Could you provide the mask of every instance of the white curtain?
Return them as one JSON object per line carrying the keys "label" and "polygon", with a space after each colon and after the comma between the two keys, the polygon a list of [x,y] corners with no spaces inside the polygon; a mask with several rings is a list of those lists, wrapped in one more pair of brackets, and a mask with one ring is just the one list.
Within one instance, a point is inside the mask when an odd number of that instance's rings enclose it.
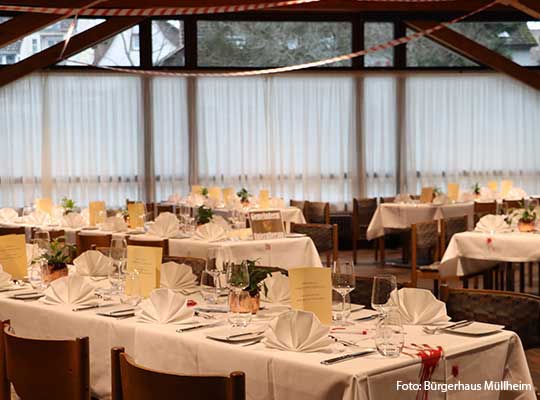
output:
{"label": "white curtain", "polygon": [[263,186],[279,197],[329,201],[339,207],[352,198],[356,176],[356,160],[354,82],[353,77],[296,77],[248,78],[199,78],[198,83],[197,101],[199,160],[199,175],[201,183],[208,185],[245,186],[255,194]]}
{"label": "white curtain", "polygon": [[50,170],[52,177],[52,199],[58,201],[65,196],[75,199],[81,205],[93,200],[104,200],[108,205],[115,206],[124,205],[126,199],[140,199],[143,184],[142,129],[141,85],[140,78],[126,75],[92,74],[52,74],[47,76],[45,98],[47,105],[46,116],[47,122],[43,133],[49,137]]}
{"label": "white curtain", "polygon": [[0,90],[0,136],[1,140],[0,153],[0,206],[20,206],[31,203],[33,199],[41,195],[41,165],[42,143],[42,111],[43,105],[42,98],[42,76],[35,75],[7,86]]}
{"label": "white curtain", "polygon": [[364,152],[366,179],[366,193],[368,197],[379,196],[391,196],[396,194],[397,141],[396,98],[396,79],[390,76],[364,77],[363,84],[363,114]]}
{"label": "white curtain", "polygon": [[407,78],[406,89],[407,121],[406,125],[407,155],[407,192],[418,192],[422,186],[434,185],[444,188],[448,182],[459,182],[464,190],[468,190],[476,182],[483,184],[490,180],[512,179],[515,186],[520,186],[530,194],[540,193],[540,159],[537,152],[540,147],[540,93],[506,77],[488,74],[469,76],[461,74],[446,76],[416,76]]}
{"label": "white curtain", "polygon": [[188,136],[188,117],[186,80],[182,78],[159,77],[152,80],[152,102],[154,149],[154,170],[156,186],[156,201],[165,200],[173,193],[183,194],[188,192],[189,145]]}

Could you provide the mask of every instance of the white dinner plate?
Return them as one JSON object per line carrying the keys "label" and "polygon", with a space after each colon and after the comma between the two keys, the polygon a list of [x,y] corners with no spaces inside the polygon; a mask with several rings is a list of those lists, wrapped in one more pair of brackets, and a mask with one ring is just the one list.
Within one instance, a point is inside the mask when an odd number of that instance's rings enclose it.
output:
{"label": "white dinner plate", "polygon": [[466,335],[477,336],[487,335],[499,332],[504,329],[504,325],[489,324],[489,323],[474,322],[471,324],[466,326],[453,329],[446,330],[445,332],[450,333],[454,333]]}

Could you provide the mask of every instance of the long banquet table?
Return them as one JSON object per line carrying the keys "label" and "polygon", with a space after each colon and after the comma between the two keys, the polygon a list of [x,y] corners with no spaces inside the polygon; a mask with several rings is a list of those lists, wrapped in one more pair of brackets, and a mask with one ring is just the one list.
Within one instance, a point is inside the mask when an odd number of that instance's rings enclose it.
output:
{"label": "long banquet table", "polygon": [[[327,353],[299,353],[269,349],[261,343],[247,347],[216,342],[206,338],[207,333],[226,330],[226,325],[183,333],[176,333],[177,326],[136,323],[135,318],[119,320],[96,315],[94,310],[73,312],[68,305],[52,306],[43,304],[38,301],[21,301],[7,298],[8,294],[0,294],[0,319],[10,319],[17,335],[38,338],[69,338],[85,336],[90,337],[91,389],[101,399],[110,399],[110,349],[114,346],[123,346],[136,362],[147,367],[180,374],[215,374],[226,375],[235,370],[246,371],[247,399],[312,400],[345,399],[349,400],[416,399],[416,391],[396,391],[396,380],[417,383],[422,362],[418,356],[404,354],[394,359],[385,359],[376,354],[329,366],[320,365],[320,361],[338,355]],[[444,354],[431,380],[440,383],[482,383],[487,380],[529,384],[531,379],[520,340],[513,332],[505,331],[482,337],[472,337],[447,334],[425,335],[419,326],[407,326],[405,342],[427,344],[433,347],[442,346]],[[475,392],[454,391],[430,393],[429,399],[470,399],[472,395],[479,399],[535,399],[533,391],[492,391],[482,390]],[[355,324],[355,333],[339,336],[349,340],[360,340],[361,346],[373,347],[372,338],[360,334],[364,331],[372,332],[375,325],[371,322]],[[358,347],[347,347],[346,352],[358,351]],[[263,327],[267,322],[262,320],[256,323]],[[200,301],[200,297],[192,296],[195,300]]]}

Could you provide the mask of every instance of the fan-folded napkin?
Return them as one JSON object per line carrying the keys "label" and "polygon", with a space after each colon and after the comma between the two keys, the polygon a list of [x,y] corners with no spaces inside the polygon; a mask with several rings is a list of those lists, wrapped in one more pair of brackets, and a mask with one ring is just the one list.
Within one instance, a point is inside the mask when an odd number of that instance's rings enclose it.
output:
{"label": "fan-folded napkin", "polygon": [[520,200],[528,197],[527,193],[521,188],[517,187],[513,187],[508,193],[505,198],[508,199]]}
{"label": "fan-folded napkin", "polygon": [[95,295],[95,289],[83,276],[77,275],[69,275],[71,276],[64,277],[54,280],[44,292],[45,297],[41,301],[47,304],[89,305],[97,304],[97,299]]}
{"label": "fan-folded napkin", "polygon": [[504,233],[511,232],[511,228],[505,220],[505,217],[501,215],[493,215],[489,214],[491,215],[486,215],[480,219],[475,228],[475,231],[485,233]]}
{"label": "fan-folded napkin", "polygon": [[170,238],[175,237],[179,232],[179,222],[176,216],[169,212],[163,212],[156,218],[154,223],[148,228],[148,233],[152,235],[161,237]]}
{"label": "fan-folded napkin", "polygon": [[15,221],[18,217],[18,213],[13,209],[9,208],[4,208],[0,209],[0,222],[7,223],[11,223]]}
{"label": "fan-folded napkin", "polygon": [[50,224],[51,218],[50,220],[50,215],[42,211],[37,210],[33,212],[25,217],[25,222],[31,224],[40,226],[41,225],[46,225]]}
{"label": "fan-folded napkin", "polygon": [[84,219],[82,215],[78,213],[74,212],[70,212],[62,217],[62,220],[61,225],[66,227],[73,228],[80,228],[85,226],[86,224]]}
{"label": "fan-folded napkin", "polygon": [[435,298],[431,291],[423,289],[407,288],[392,291],[390,298],[390,303],[394,305],[398,310],[404,324],[409,325],[429,325],[447,323],[450,319],[447,314],[445,303]]}
{"label": "fan-folded napkin", "polygon": [[116,216],[112,216],[114,217],[108,217],[105,221],[101,226],[101,230],[105,231],[118,232],[122,232],[127,231],[127,225],[122,217]]}
{"label": "fan-folded napkin", "polygon": [[112,266],[112,260],[108,257],[103,254],[99,251],[93,250],[88,250],[73,260],[73,263],[76,268],[77,272],[81,275],[96,276],[107,276],[111,272]]}
{"label": "fan-folded napkin", "polygon": [[193,235],[193,239],[211,242],[224,240],[227,239],[227,235],[224,229],[220,225],[213,223],[208,223],[198,227]]}
{"label": "fan-folded napkin", "polygon": [[394,200],[394,203],[411,203],[412,201],[412,199],[410,195],[405,193],[401,193],[396,196]]}
{"label": "fan-folded napkin", "polygon": [[290,302],[290,293],[289,278],[280,272],[273,272],[270,276],[266,278],[263,282],[266,286],[268,290],[266,294],[261,290],[261,299],[271,303],[286,303]]}
{"label": "fan-folded napkin", "polygon": [[332,351],[331,346],[334,342],[329,336],[329,327],[323,326],[318,319],[313,313],[299,310],[294,310],[283,313],[271,321],[265,332],[263,342],[266,347],[280,350],[300,352],[309,352]]}
{"label": "fan-folded napkin", "polygon": [[184,296],[166,288],[160,288],[152,291],[149,298],[140,303],[137,315],[139,322],[166,324],[172,324],[184,321],[193,317],[193,309],[187,307],[187,298]]}
{"label": "fan-folded napkin", "polygon": [[195,287],[197,284],[197,277],[193,273],[191,267],[185,264],[178,264],[175,262],[168,262],[163,264],[162,264],[160,272],[160,287],[167,288],[173,290],[189,289]]}

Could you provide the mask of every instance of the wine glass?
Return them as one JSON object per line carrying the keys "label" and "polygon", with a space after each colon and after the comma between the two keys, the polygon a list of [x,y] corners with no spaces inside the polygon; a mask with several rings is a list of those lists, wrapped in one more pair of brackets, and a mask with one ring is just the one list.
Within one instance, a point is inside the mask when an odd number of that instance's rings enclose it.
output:
{"label": "wine glass", "polygon": [[384,274],[375,276],[373,282],[371,304],[372,308],[380,313],[383,318],[393,306],[390,303],[390,297],[392,292],[397,289],[397,284],[396,277],[392,275],[388,274]]}
{"label": "wine glass", "polygon": [[210,247],[207,252],[207,256],[206,271],[214,278],[216,294],[218,298],[220,294],[225,291],[224,285],[224,281],[226,277],[224,275],[224,265],[228,264],[228,261],[224,259],[223,255],[223,251],[221,247],[215,246],[217,247]]}
{"label": "wine glass", "polygon": [[332,286],[334,291],[341,295],[341,312],[336,313],[336,320],[342,323],[345,323],[348,316],[346,311],[347,307],[347,296],[355,287],[355,279],[354,264],[349,262],[339,263],[334,261],[332,268]]}
{"label": "wine glass", "polygon": [[111,239],[111,244],[109,250],[109,256],[112,261],[112,267],[109,274],[109,279],[111,286],[111,294],[118,294],[122,293],[126,259],[127,257],[127,241],[123,238],[116,237]]}
{"label": "wine glass", "polygon": [[40,250],[47,251],[50,249],[50,235],[48,231],[42,230],[37,230],[34,234],[34,236],[32,240],[32,243],[36,245]]}
{"label": "wine glass", "polygon": [[249,286],[250,278],[249,270],[247,264],[243,263],[238,264],[230,263],[227,266],[227,282],[230,289],[238,291],[244,289]]}

